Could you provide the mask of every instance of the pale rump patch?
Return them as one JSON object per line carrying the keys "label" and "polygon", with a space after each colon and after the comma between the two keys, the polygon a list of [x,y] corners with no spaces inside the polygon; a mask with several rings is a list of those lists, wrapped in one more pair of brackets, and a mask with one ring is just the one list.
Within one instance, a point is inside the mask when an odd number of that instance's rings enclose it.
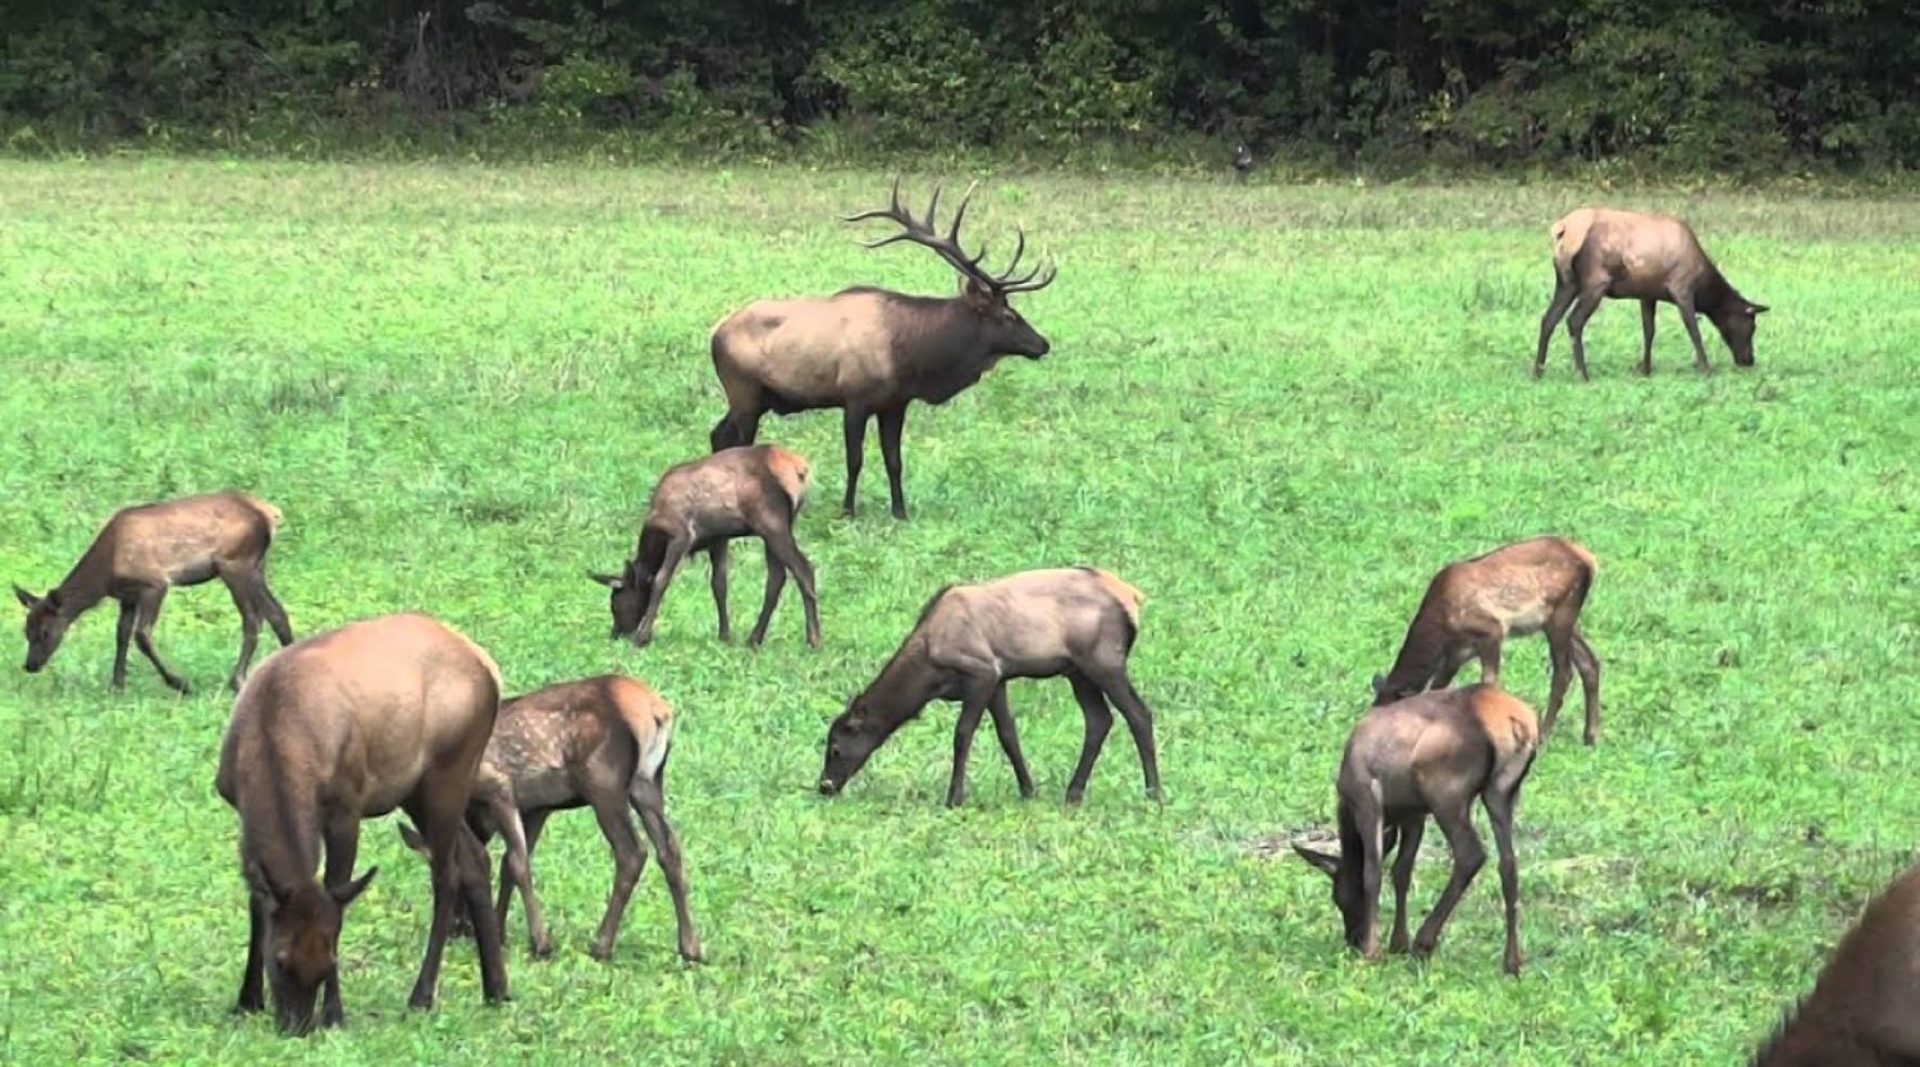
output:
{"label": "pale rump patch", "polygon": [[796,512],[804,502],[810,487],[810,470],[807,461],[797,454],[785,449],[770,446],[767,458],[768,466],[793,502]]}
{"label": "pale rump patch", "polygon": [[1120,602],[1134,628],[1138,630],[1140,626],[1140,610],[1146,599],[1141,591],[1108,572],[1097,568],[1089,568],[1096,580]]}
{"label": "pale rump patch", "polygon": [[656,720],[652,738],[640,756],[638,763],[638,772],[650,781],[656,779],[667,755],[673,730],[672,718],[662,717]]}
{"label": "pale rump patch", "polygon": [[1538,727],[1535,715],[1524,703],[1502,692],[1488,689],[1475,693],[1472,709],[1495,748],[1497,762],[1503,765],[1536,747],[1538,742]]}

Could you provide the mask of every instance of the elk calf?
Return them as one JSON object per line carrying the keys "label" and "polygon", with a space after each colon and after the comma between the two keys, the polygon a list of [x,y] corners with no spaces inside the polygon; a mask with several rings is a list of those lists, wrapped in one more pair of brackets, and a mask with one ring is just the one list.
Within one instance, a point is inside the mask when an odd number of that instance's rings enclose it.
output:
{"label": "elk calf", "polygon": [[894,518],[906,519],[900,447],[907,407],[915,400],[939,406],[974,384],[1004,356],[1044,357],[1051,346],[1008,302],[1011,295],[1045,288],[1055,277],[1050,266],[1014,276],[1026,245],[1023,230],[1007,270],[997,275],[980,266],[986,250],[968,257],[958,238],[968,201],[963,198],[945,235],[936,232],[938,186],[924,219],[915,219],[902,205],[896,180],[888,208],[848,216],[847,222],[886,218],[902,227],[899,233],[867,243],[870,248],[906,241],[928,248],[960,274],[960,294],[947,298],[910,296],[871,287],[853,287],[826,298],[758,301],[718,323],[711,334],[711,354],[729,409],[710,434],[713,449],[754,443],[764,413],[790,414],[817,409],[843,409],[848,480],[842,510],[853,516],[868,421],[877,417]]}
{"label": "elk calf", "polygon": [[[701,948],[690,913],[680,847],[664,811],[664,770],[670,750],[674,719],[671,707],[647,686],[629,678],[609,675],[554,685],[503,703],[475,781],[467,820],[484,841],[497,831],[506,841],[494,914],[504,934],[512,892],[517,886],[526,908],[531,954],[544,958],[553,951],[532,881],[530,857],[550,813],[589,805],[614,855],[616,875],[608,906],[590,953],[597,959],[609,958],[631,893],[644,868],[647,851],[636,836],[626,810],[631,805],[658,855],[676,913],[680,955],[691,962],[701,959]],[[401,826],[402,837],[417,850],[425,850],[425,842],[412,828]]]}
{"label": "elk calf", "polygon": [[831,724],[820,791],[837,794],[887,738],[934,699],[961,701],[947,805],[956,807],[964,800],[966,762],[983,710],[991,713],[1000,743],[1012,765],[1023,798],[1035,792],[1006,699],[1007,679],[1067,676],[1086,719],[1081,757],[1067,790],[1068,803],[1079,803],[1113,719],[1108,700],[1126,721],[1139,751],[1148,793],[1157,801],[1161,795],[1151,713],[1128,678],[1127,661],[1138,631],[1142,593],[1105,571],[1080,568],[1023,572],[985,584],[949,586],[936,593],[901,646],[876,679]]}
{"label": "elk calf", "polygon": [[1522,966],[1517,917],[1519,892],[1512,834],[1514,807],[1539,745],[1535,716],[1525,704],[1486,684],[1424,694],[1370,710],[1355,727],[1346,746],[1337,782],[1340,853],[1336,856],[1295,844],[1299,857],[1333,877],[1333,898],[1343,918],[1346,942],[1368,959],[1378,959],[1378,900],[1384,856],[1399,846],[1392,873],[1396,915],[1387,951],[1407,952],[1406,899],[1427,816],[1431,814],[1447,838],[1453,860],[1450,878],[1437,904],[1411,943],[1414,956],[1424,958],[1434,950],[1445,924],[1485,860],[1485,848],[1471,821],[1471,802],[1478,795],[1491,820],[1498,850],[1506,924],[1505,971],[1517,976]]}
{"label": "elk calf", "polygon": [[1751,1060],[1755,1067],[1876,1067],[1880,1065],[1920,1063],[1920,983],[1915,974],[1920,957],[1920,866],[1898,877],[1864,912],[1843,938],[1817,980],[1813,992],[1788,1015],[1770,1041]]}
{"label": "elk calf", "polygon": [[649,644],[666,588],[688,553],[704,550],[709,554],[720,641],[732,641],[727,599],[729,540],[750,535],[762,539],[766,552],[767,576],[764,604],[748,644],[761,645],[790,570],[803,598],[808,644],[817,648],[821,640],[813,568],[794,540],[792,527],[810,489],[808,463],[795,453],[769,446],[730,448],[669,469],[654,490],[635,554],[619,575],[592,575],[593,580],[611,588],[612,638],[630,635],[636,647]]}
{"label": "elk calf", "polygon": [[1601,208],[1581,208],[1556,221],[1551,230],[1556,281],[1554,294],[1541,320],[1533,376],[1542,376],[1552,330],[1566,314],[1575,367],[1584,381],[1588,376],[1583,343],[1583,329],[1603,298],[1639,299],[1642,313],[1643,355],[1639,373],[1650,376],[1657,302],[1664,301],[1676,305],[1693,346],[1698,371],[1711,372],[1697,323],[1696,312],[1707,316],[1727,344],[1737,365],[1750,367],[1754,361],[1752,345],[1756,316],[1769,309],[1740,295],[1708,257],[1689,225],[1674,217]]}
{"label": "elk calf", "polygon": [[[282,1033],[301,1035],[312,1029],[316,992],[325,985],[324,1026],[343,1022],[338,975],[338,941],[344,908],[364,890],[375,870],[353,880],[361,820],[402,808],[421,829],[431,857],[434,908],[427,947],[409,1005],[431,1008],[456,899],[475,917],[484,996],[493,1003],[509,996],[497,927],[491,915],[484,850],[463,822],[477,766],[488,742],[500,698],[498,669],[482,649],[449,628],[421,615],[397,615],[358,622],[299,642],[271,659],[241,688],[222,745],[215,787],[240,816],[240,863],[251,894],[248,954],[236,1010],[255,1013],[264,1007],[262,972],[272,985],[276,1019]],[[324,843],[324,881],[313,876]]]}
{"label": "elk calf", "polygon": [[1590,746],[1598,741],[1600,662],[1578,628],[1579,616],[1598,570],[1594,556],[1582,545],[1557,537],[1542,537],[1509,545],[1477,558],[1448,564],[1432,579],[1388,676],[1373,681],[1377,705],[1390,703],[1430,688],[1446,688],[1466,661],[1480,659],[1483,683],[1498,685],[1504,640],[1544,632],[1548,640],[1552,677],[1544,733],[1551,735],[1574,670],[1579,673],[1584,691],[1586,719],[1584,741]]}
{"label": "elk calf", "polygon": [[241,616],[243,630],[240,654],[228,684],[237,691],[251,665],[263,617],[283,647],[294,641],[287,614],[266,583],[265,560],[283,515],[267,502],[238,492],[222,492],[121,509],[108,521],[67,577],[46,595],[37,597],[15,584],[15,596],[27,610],[25,629],[28,648],[24,669],[31,674],[42,669],[56,651],[73,621],[103,600],[114,599],[120,606],[112,680],[114,689],[124,688],[129,642],[133,641],[171,689],[189,693],[189,683],[165,666],[152,643],[152,631],[169,588],[198,585],[217,577],[226,585]]}

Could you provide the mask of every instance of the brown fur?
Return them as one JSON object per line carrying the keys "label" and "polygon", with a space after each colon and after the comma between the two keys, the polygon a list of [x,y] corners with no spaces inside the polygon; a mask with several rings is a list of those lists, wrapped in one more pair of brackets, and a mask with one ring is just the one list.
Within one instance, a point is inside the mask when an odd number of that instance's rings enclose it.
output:
{"label": "brown fur", "polygon": [[1552,677],[1545,729],[1551,734],[1574,671],[1580,673],[1585,701],[1585,744],[1596,744],[1600,729],[1600,662],[1578,628],[1579,617],[1597,572],[1597,561],[1585,547],[1561,537],[1541,537],[1509,545],[1474,559],[1450,563],[1432,579],[1388,676],[1375,679],[1376,704],[1388,703],[1430,688],[1445,688],[1465,662],[1480,659],[1483,683],[1499,685],[1502,647],[1507,638],[1545,633],[1549,644]]}
{"label": "brown fur", "polygon": [[1920,866],[1897,877],[1878,898],[1872,901],[1838,945],[1810,994],[1787,1018],[1772,1039],[1757,1052],[1752,1062],[1758,1067],[1888,1067],[1920,1064]]}
{"label": "brown fur", "polygon": [[1471,802],[1477,795],[1488,812],[1498,847],[1506,925],[1505,971],[1517,975],[1523,965],[1518,934],[1518,875],[1512,840],[1512,819],[1518,796],[1538,748],[1539,732],[1533,713],[1525,704],[1490,686],[1479,686],[1426,693],[1371,710],[1355,727],[1347,745],[1337,781],[1341,849],[1338,857],[1296,845],[1300,857],[1333,877],[1334,900],[1341,911],[1348,943],[1369,959],[1378,958],[1378,894],[1385,855],[1399,848],[1392,871],[1396,913],[1388,952],[1407,952],[1406,899],[1427,816],[1431,813],[1449,842],[1454,866],[1440,900],[1410,945],[1417,958],[1431,955],[1454,908],[1485,861],[1485,849],[1471,822]]}
{"label": "brown fur", "polygon": [[1583,380],[1588,377],[1583,340],[1584,326],[1603,298],[1638,299],[1642,307],[1643,351],[1640,374],[1650,374],[1657,302],[1675,304],[1693,345],[1697,370],[1710,372],[1695,313],[1707,315],[1730,348],[1735,364],[1746,366],[1753,363],[1752,342],[1755,317],[1768,309],[1739,295],[1707,255],[1689,225],[1671,216],[1600,208],[1580,208],[1557,221],[1552,228],[1556,289],[1540,325],[1534,377],[1542,375],[1552,330],[1567,313],[1575,365]]}
{"label": "brown fur", "polygon": [[985,584],[952,586],[938,592],[879,677],[851,702],[830,728],[821,790],[839,792],[878,746],[934,699],[959,700],[962,706],[954,737],[954,762],[947,803],[955,807],[965,799],[965,773],[972,737],[985,710],[991,712],[999,742],[1011,761],[1023,798],[1035,793],[1006,699],[1007,679],[1067,676],[1087,724],[1080,760],[1067,791],[1068,803],[1078,803],[1112,722],[1109,700],[1125,720],[1137,744],[1149,795],[1161,796],[1151,712],[1132,687],[1126,663],[1137,634],[1141,593],[1111,574],[1091,568],[1027,571]]}
{"label": "brown fur", "polygon": [[630,635],[636,647],[650,643],[666,588],[687,554],[704,550],[709,554],[720,641],[731,642],[727,589],[730,539],[747,536],[760,537],[766,549],[767,583],[761,613],[748,641],[751,646],[761,645],[790,570],[802,594],[808,643],[817,648],[821,640],[813,568],[796,543],[792,529],[810,486],[809,466],[800,455],[770,445],[730,448],[669,469],[654,490],[634,557],[618,575],[591,575],[612,590],[613,638]]}
{"label": "brown fur", "polygon": [[265,560],[282,517],[279,510],[266,502],[239,492],[221,492],[126,508],[111,517],[67,577],[43,598],[15,585],[15,596],[26,609],[27,672],[38,672],[57,650],[71,622],[100,602],[111,598],[120,604],[112,682],[114,689],[124,688],[129,643],[135,644],[169,686],[184,694],[190,685],[166,666],[156,652],[151,634],[169,588],[220,579],[228,588],[241,615],[243,630],[241,650],[229,683],[237,691],[251,665],[263,617],[284,647],[294,639],[285,611],[266,583]]}
{"label": "brown fur", "polygon": [[964,200],[944,238],[931,230],[939,202],[937,188],[925,221],[913,219],[901,208],[897,181],[890,209],[851,216],[850,221],[883,217],[901,224],[903,232],[870,244],[870,248],[904,239],[931,248],[962,275],[960,294],[946,298],[910,296],[871,287],[849,288],[829,297],[757,301],[714,326],[710,347],[715,369],[728,403],[728,413],[714,428],[710,440],[714,450],[754,442],[764,413],[788,414],[817,409],[842,409],[848,478],[842,510],[853,515],[868,420],[877,418],[894,517],[906,519],[900,446],[907,408],[913,400],[939,405],[973,385],[1004,356],[1044,357],[1051,346],[1007,302],[1013,293],[1044,287],[1053,276],[990,274],[959,250],[958,231],[965,209]]}
{"label": "brown fur", "polygon": [[[423,1008],[433,1003],[444,944],[458,897],[480,921],[481,984],[489,1002],[507,999],[505,970],[487,891],[484,851],[462,821],[473,780],[492,728],[500,696],[499,670],[473,642],[424,615],[398,615],[367,620],[300,641],[271,659],[242,687],[223,741],[215,786],[240,817],[240,859],[251,893],[249,950],[237,1009],[247,1013],[263,1008],[262,971],[272,980],[277,1020],[283,1032],[304,1033],[312,1027],[315,990],[325,983],[324,1026],[342,1022],[337,969],[337,940],[343,910],[374,874],[352,880],[361,820],[402,808],[422,830],[431,856],[434,909],[428,945],[409,1004]],[[313,879],[322,843],[326,854],[324,883]]]}
{"label": "brown fur", "polygon": [[[484,840],[497,831],[506,841],[494,914],[504,933],[512,892],[518,887],[527,913],[531,952],[537,957],[551,956],[552,946],[532,880],[530,858],[548,816],[555,811],[591,806],[614,857],[616,872],[612,895],[590,953],[599,960],[610,957],[628,899],[644,868],[647,851],[635,834],[626,809],[631,805],[659,856],[677,917],[680,955],[691,962],[701,959],[701,947],[689,909],[681,850],[664,811],[664,769],[670,750],[674,718],[670,706],[641,681],[610,675],[553,685],[504,703],[475,780],[468,818]],[[425,846],[418,834],[403,826],[402,834],[416,850]]]}

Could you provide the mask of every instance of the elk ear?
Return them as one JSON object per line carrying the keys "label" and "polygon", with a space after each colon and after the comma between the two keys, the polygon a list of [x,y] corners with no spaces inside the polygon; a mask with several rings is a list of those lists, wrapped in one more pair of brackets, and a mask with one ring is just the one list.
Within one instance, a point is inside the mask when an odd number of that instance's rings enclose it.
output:
{"label": "elk ear", "polygon": [[960,292],[965,300],[970,304],[980,307],[990,307],[996,302],[996,295],[989,289],[977,281],[963,276],[961,280]]}
{"label": "elk ear", "polygon": [[1756,316],[1769,310],[1768,305],[1750,304],[1748,310],[1749,314]]}
{"label": "elk ear", "polygon": [[624,577],[620,576],[597,573],[589,573],[588,577],[593,581],[614,590],[621,590],[626,585]]}
{"label": "elk ear", "polygon": [[13,584],[13,591],[18,601],[31,612],[39,604],[39,598],[17,584]]}
{"label": "elk ear", "polygon": [[1370,684],[1373,692],[1376,698],[1384,692],[1386,685],[1386,677],[1376,673],[1372,677]]}
{"label": "elk ear", "polygon": [[411,849],[423,855],[430,855],[430,850],[424,839],[414,827],[407,823],[403,822],[397,825],[397,829],[405,844]]}
{"label": "elk ear", "polygon": [[342,910],[362,893],[378,871],[378,866],[369,868],[361,877],[342,886],[334,887],[328,890],[329,894]]}
{"label": "elk ear", "polygon": [[1339,868],[1339,857],[1295,843],[1292,847],[1294,851],[1299,857],[1312,866],[1319,869],[1331,877],[1336,876]]}

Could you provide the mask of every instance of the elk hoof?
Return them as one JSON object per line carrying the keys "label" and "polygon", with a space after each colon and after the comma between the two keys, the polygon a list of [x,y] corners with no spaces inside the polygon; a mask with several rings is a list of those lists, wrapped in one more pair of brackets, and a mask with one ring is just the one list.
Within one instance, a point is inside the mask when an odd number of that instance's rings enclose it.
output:
{"label": "elk hoof", "polygon": [[529,953],[532,958],[539,960],[546,960],[552,958],[555,948],[549,939],[539,939],[530,944]]}
{"label": "elk hoof", "polygon": [[899,521],[908,521],[909,517],[907,511],[902,507],[892,509],[892,517]]}
{"label": "elk hoof", "polygon": [[430,1011],[434,1006],[434,997],[432,993],[416,992],[409,997],[408,1009],[418,1011]]}
{"label": "elk hoof", "polygon": [[611,958],[612,952],[611,944],[596,943],[588,949],[590,957],[598,961],[604,962]]}
{"label": "elk hoof", "polygon": [[264,999],[260,997],[242,996],[231,1011],[236,1015],[246,1015],[258,1013],[264,1010]]}
{"label": "elk hoof", "polygon": [[822,646],[822,638],[820,633],[816,631],[808,635],[807,639],[807,643],[810,648],[817,649]]}
{"label": "elk hoof", "polygon": [[696,938],[680,944],[679,953],[683,960],[690,964],[696,964],[704,962],[704,956],[702,946]]}

